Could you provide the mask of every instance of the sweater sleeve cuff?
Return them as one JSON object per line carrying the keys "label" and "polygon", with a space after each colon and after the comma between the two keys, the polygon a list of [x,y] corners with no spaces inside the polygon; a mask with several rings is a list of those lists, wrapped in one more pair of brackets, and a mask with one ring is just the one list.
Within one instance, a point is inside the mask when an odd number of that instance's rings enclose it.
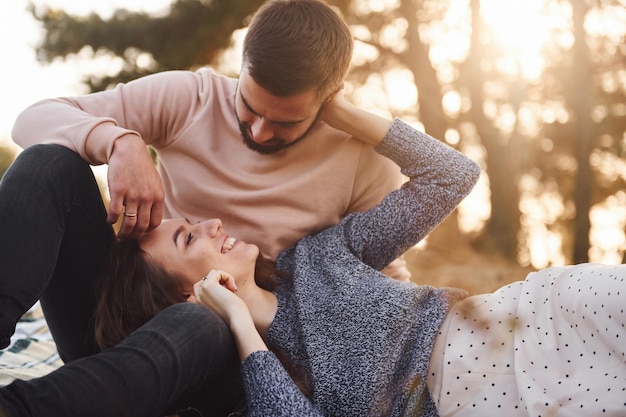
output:
{"label": "sweater sleeve cuff", "polygon": [[313,416],[321,417],[319,411],[315,409],[310,400],[306,398],[288,374],[274,353],[267,351],[257,351],[249,355],[242,363],[242,373],[247,402],[251,416],[268,416],[283,417],[295,415],[305,417]]}
{"label": "sweater sleeve cuff", "polygon": [[112,154],[115,141],[122,136],[129,134],[133,134],[140,136],[137,132],[119,127],[113,122],[107,121],[99,124],[94,127],[89,134],[85,143],[85,147],[81,151],[81,156],[93,165],[107,164]]}

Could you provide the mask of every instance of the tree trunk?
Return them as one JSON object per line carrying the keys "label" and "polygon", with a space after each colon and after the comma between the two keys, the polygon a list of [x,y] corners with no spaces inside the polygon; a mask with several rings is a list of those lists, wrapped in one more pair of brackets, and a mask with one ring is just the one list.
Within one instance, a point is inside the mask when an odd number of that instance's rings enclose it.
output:
{"label": "tree trunk", "polygon": [[408,50],[402,57],[412,74],[419,93],[418,98],[420,118],[427,133],[436,138],[443,140],[447,129],[447,119],[443,110],[442,95],[440,84],[437,78],[436,72],[432,65],[428,55],[428,50],[420,38],[417,21],[417,9],[413,0],[401,0],[400,10],[403,16],[408,16],[409,26],[407,30]]}
{"label": "tree trunk", "polygon": [[471,0],[470,4],[472,12],[472,32],[470,52],[464,66],[464,86],[468,89],[471,101],[470,118],[474,124],[483,144],[487,152],[486,170],[490,181],[491,199],[491,215],[487,223],[485,231],[477,243],[485,249],[498,253],[509,260],[515,261],[517,257],[520,213],[519,206],[519,191],[517,185],[519,166],[518,138],[514,135],[507,141],[502,141],[502,134],[485,115],[483,111],[484,100],[483,95],[484,76],[479,64],[483,58],[483,46],[480,42],[482,22],[480,16],[480,0]]}
{"label": "tree trunk", "polygon": [[[405,64],[411,71],[418,91],[418,99],[420,120],[423,124],[426,132],[436,138],[443,141],[448,125],[448,121],[443,109],[442,95],[441,88],[436,72],[431,63],[428,53],[428,48],[423,42],[419,35],[417,15],[418,11],[414,0],[401,0],[401,15],[409,17],[409,25],[407,32],[408,47],[407,51],[402,57]],[[454,247],[466,243],[458,228],[458,214],[456,210],[429,235],[429,245],[443,245],[447,247]]]}
{"label": "tree trunk", "polygon": [[574,238],[573,259],[574,263],[588,262],[589,256],[590,240],[589,236],[591,228],[589,214],[591,206],[593,186],[593,180],[590,159],[594,132],[593,123],[590,116],[591,112],[592,87],[591,80],[591,71],[589,59],[589,52],[585,37],[584,20],[588,7],[579,0],[570,0],[573,14],[573,24],[575,40],[573,48],[573,55],[571,84],[568,86],[573,100],[572,105],[574,112],[574,131],[578,132],[578,136],[573,138],[576,142],[576,156],[578,168],[576,176],[576,187],[574,193],[574,199],[576,210],[576,215],[574,221]]}

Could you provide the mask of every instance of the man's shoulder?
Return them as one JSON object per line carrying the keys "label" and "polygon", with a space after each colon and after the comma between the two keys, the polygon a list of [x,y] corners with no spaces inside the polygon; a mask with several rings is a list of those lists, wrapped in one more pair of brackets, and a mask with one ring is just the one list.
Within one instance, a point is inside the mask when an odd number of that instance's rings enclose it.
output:
{"label": "man's shoulder", "polygon": [[205,93],[211,94],[223,91],[229,95],[234,94],[237,84],[237,79],[218,73],[211,67],[202,67],[195,70],[169,70],[159,72],[145,76],[130,82],[128,85],[142,85],[144,89],[154,88],[160,91],[178,95],[184,92],[190,93],[194,95]]}
{"label": "man's shoulder", "polygon": [[226,89],[231,90],[235,90],[237,83],[237,78],[226,75],[219,73],[213,68],[208,66],[206,67],[202,67],[198,69],[193,72],[203,83],[207,83],[217,87]]}

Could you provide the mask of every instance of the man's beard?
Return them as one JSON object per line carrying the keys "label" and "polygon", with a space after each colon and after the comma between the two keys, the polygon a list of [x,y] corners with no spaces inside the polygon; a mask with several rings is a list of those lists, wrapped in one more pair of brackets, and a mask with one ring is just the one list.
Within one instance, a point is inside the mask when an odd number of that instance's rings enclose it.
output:
{"label": "man's beard", "polygon": [[240,121],[238,115],[236,115],[239,125],[240,132],[244,143],[249,149],[264,155],[273,154],[296,144],[306,137],[315,126],[319,120],[322,109],[320,108],[314,120],[304,133],[291,142],[288,142],[281,138],[273,137],[264,143],[270,142],[270,145],[261,145],[254,141],[251,136],[249,130],[248,125]]}
{"label": "man's beard", "polygon": [[267,155],[276,153],[286,148],[295,144],[304,138],[304,134],[293,141],[288,143],[282,139],[274,137],[268,140],[269,145],[264,144],[264,145],[259,144],[253,140],[245,123],[239,122],[240,131],[244,144],[250,149],[261,154]]}

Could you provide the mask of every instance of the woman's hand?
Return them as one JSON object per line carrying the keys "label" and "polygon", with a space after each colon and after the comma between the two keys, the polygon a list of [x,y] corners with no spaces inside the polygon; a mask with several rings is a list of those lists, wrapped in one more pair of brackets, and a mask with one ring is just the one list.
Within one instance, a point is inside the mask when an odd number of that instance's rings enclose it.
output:
{"label": "woman's hand", "polygon": [[359,108],[345,99],[342,87],[329,97],[324,104],[321,115],[321,120],[334,128],[345,132],[371,146],[377,146],[381,141],[392,124],[392,121],[381,117],[367,111]]}
{"label": "woman's hand", "polygon": [[194,285],[194,297],[196,302],[209,308],[221,317],[229,325],[234,314],[249,314],[248,309],[244,301],[236,295],[237,289],[234,277],[226,272],[221,270],[211,270],[209,273]]}
{"label": "woman's hand", "polygon": [[223,319],[229,326],[237,343],[240,359],[243,360],[254,351],[267,350],[266,345],[256,328],[248,307],[240,297],[236,295],[237,287],[233,276],[221,270],[211,270],[207,275],[194,285],[194,294],[189,301],[194,301],[211,309]]}

